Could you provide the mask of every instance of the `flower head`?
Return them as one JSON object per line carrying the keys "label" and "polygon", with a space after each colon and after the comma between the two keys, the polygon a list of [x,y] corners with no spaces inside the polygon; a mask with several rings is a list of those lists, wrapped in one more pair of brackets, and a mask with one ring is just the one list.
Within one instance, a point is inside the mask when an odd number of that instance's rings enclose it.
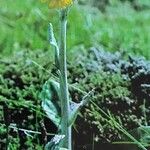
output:
{"label": "flower head", "polygon": [[41,2],[47,3],[50,9],[51,8],[63,8],[69,6],[73,3],[73,0],[41,0]]}

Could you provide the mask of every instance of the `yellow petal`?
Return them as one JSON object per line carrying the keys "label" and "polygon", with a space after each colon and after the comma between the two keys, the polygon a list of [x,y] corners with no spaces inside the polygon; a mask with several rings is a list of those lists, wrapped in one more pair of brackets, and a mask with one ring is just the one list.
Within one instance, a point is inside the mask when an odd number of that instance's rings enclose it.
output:
{"label": "yellow petal", "polygon": [[63,8],[68,6],[72,4],[73,2],[73,0],[41,0],[41,2],[47,3],[50,8]]}

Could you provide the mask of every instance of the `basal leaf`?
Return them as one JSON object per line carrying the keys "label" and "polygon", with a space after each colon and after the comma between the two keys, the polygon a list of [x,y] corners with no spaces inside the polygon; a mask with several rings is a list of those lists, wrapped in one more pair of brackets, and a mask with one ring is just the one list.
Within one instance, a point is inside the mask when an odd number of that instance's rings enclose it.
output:
{"label": "basal leaf", "polygon": [[50,79],[43,85],[42,92],[40,93],[40,97],[42,101],[42,106],[49,119],[51,119],[52,122],[58,127],[59,127],[61,118],[60,115],[61,115],[60,100],[59,96],[60,90],[59,83],[51,79]]}

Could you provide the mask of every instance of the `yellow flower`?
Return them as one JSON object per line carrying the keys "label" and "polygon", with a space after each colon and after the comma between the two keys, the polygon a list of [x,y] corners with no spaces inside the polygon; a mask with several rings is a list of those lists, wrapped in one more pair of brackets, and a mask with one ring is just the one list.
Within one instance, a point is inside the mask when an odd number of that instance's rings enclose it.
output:
{"label": "yellow flower", "polygon": [[69,6],[73,3],[73,0],[41,0],[41,2],[47,3],[50,8],[63,8]]}

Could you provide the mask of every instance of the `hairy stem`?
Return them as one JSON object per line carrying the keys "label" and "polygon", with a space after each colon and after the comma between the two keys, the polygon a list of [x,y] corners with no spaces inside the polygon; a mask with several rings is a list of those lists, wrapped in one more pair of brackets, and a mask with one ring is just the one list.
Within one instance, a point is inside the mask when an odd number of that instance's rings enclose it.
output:
{"label": "hairy stem", "polygon": [[67,72],[66,55],[66,35],[67,17],[67,9],[62,9],[60,15],[61,26],[60,37],[60,51],[59,56],[60,78],[60,82],[61,100],[61,118],[62,116],[61,125],[61,134],[64,135],[65,135],[65,137],[62,142],[62,147],[71,150],[71,128],[68,123],[69,117],[69,96],[68,89]]}

